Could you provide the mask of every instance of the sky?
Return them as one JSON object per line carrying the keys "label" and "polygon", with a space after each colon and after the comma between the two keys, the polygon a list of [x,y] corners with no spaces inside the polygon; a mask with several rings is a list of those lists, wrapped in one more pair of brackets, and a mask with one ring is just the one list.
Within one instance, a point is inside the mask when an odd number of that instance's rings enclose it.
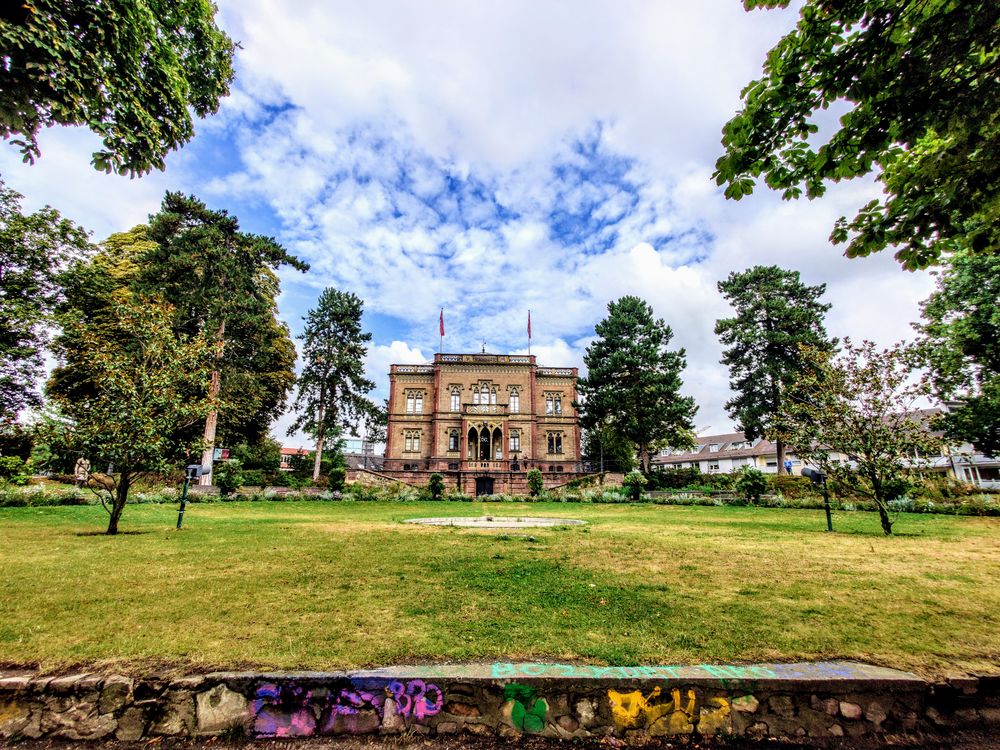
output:
{"label": "sky", "polygon": [[[280,313],[295,335],[324,287],[356,292],[365,302],[365,328],[374,334],[366,365],[378,399],[387,397],[389,364],[427,362],[439,348],[438,312],[445,310],[445,352],[525,353],[528,310],[532,320],[531,352],[543,366],[579,366],[610,301],[627,294],[643,297],[674,331],[673,345],[687,351],[683,392],[696,398],[698,431],[719,434],[734,428],[723,404],[731,396],[713,324],[732,313],[715,285],[731,273],[760,263],[798,270],[807,284],[826,284],[830,335],[872,339],[883,346],[912,336],[919,303],[934,288],[931,274],[903,272],[889,253],[851,261],[827,240],[835,221],[880,193],[871,178],[834,185],[822,200],[785,202],[763,186],[740,202],[728,201],[711,178],[724,123],[738,111],[741,88],[760,75],[765,54],[797,21],[797,9],[745,12],[739,0],[643,0],[497,3],[322,0],[230,0],[220,3],[218,22],[239,43],[234,88],[216,116],[197,122],[195,140],[168,157],[166,170],[135,179],[98,173],[89,165],[98,138],[83,128],[53,128],[40,134],[41,160],[24,165],[15,147],[0,143],[0,174],[32,210],[48,203],[92,232],[95,242],[147,220],[167,190],[182,190],[237,215],[244,230],[271,235],[312,266],[309,272],[283,271]],[[271,432],[289,445],[304,438],[284,436],[292,417],[284,416]]]}

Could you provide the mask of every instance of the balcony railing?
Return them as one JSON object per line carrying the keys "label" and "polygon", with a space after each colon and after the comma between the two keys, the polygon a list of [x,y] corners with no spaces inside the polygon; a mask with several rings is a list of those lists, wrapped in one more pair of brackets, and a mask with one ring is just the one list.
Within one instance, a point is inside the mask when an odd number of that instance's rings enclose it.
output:
{"label": "balcony railing", "polygon": [[505,404],[463,404],[463,410],[465,414],[480,415],[504,415],[508,413],[508,406]]}

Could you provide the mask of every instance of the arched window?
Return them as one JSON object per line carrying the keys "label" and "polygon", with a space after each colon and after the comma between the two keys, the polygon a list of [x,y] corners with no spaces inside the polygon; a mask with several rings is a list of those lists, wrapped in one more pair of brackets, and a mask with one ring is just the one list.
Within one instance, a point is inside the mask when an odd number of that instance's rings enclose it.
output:
{"label": "arched window", "polygon": [[478,386],[473,386],[472,393],[473,399],[472,403],[477,406],[480,402],[480,394]]}
{"label": "arched window", "polygon": [[510,413],[519,413],[519,394],[517,390],[512,390],[510,394],[509,401],[509,409]]}
{"label": "arched window", "polygon": [[554,406],[554,400],[552,395],[547,395],[546,398],[545,414],[549,415],[553,414]]}
{"label": "arched window", "polygon": [[558,415],[562,413],[561,398],[560,394],[554,397],[554,413]]}
{"label": "arched window", "polygon": [[452,429],[449,433],[449,451],[459,451],[459,435],[458,430]]}
{"label": "arched window", "polygon": [[496,387],[493,387],[490,392],[490,404],[497,404],[497,391]]}
{"label": "arched window", "polygon": [[455,412],[460,411],[460,392],[458,388],[453,388],[451,392],[451,396],[450,405],[451,411]]}

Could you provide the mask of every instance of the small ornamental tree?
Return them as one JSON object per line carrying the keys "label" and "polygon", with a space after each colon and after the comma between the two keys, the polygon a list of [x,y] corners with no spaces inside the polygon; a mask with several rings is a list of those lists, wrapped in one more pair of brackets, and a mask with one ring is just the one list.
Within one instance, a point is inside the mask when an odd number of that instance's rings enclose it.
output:
{"label": "small ornamental tree", "polygon": [[540,495],[544,488],[544,480],[541,471],[536,468],[529,470],[526,476],[528,486],[530,494],[533,497]]}
{"label": "small ornamental tree", "polygon": [[435,472],[430,477],[428,487],[432,500],[439,500],[442,498],[445,488],[443,477],[440,473]]}
{"label": "small ornamental tree", "polygon": [[100,499],[110,516],[107,534],[116,534],[134,480],[141,473],[168,470],[179,462],[191,460],[201,443],[190,438],[192,425],[203,419],[216,405],[207,395],[211,380],[209,340],[203,336],[179,340],[170,328],[175,311],[170,305],[153,298],[141,299],[123,295],[110,316],[99,324],[80,318],[64,321],[90,362],[91,391],[71,399],[54,395],[54,399],[71,423],[64,427],[73,449],[96,465],[112,465],[110,493],[101,492]]}
{"label": "small ornamental tree", "polygon": [[630,471],[623,479],[622,485],[626,490],[630,498],[634,502],[640,502],[643,490],[649,481],[645,477],[640,471]]}
{"label": "small ornamental tree", "polygon": [[746,465],[741,467],[737,474],[735,485],[736,490],[742,495],[748,504],[759,503],[761,496],[768,490],[768,483],[766,475],[757,468]]}
{"label": "small ornamental tree", "polygon": [[845,338],[842,352],[836,356],[826,351],[804,348],[803,354],[809,367],[789,389],[780,422],[783,436],[804,462],[818,467],[832,479],[871,498],[876,506],[884,534],[893,533],[888,503],[906,491],[909,474],[941,454],[942,440],[931,432],[927,419],[915,408],[923,389],[911,383],[909,364],[910,353],[902,344],[880,351],[868,340],[856,346]]}

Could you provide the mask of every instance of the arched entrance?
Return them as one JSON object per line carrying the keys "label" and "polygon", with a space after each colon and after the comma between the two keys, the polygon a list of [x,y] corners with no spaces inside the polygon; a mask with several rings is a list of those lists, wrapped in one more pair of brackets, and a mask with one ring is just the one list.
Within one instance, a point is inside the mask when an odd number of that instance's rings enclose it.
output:
{"label": "arched entrance", "polygon": [[470,426],[467,436],[467,459],[472,460],[482,461],[499,460],[503,459],[503,434],[500,426],[485,422],[478,425]]}
{"label": "arched entrance", "polygon": [[494,479],[491,477],[476,477],[476,497],[494,494]]}

